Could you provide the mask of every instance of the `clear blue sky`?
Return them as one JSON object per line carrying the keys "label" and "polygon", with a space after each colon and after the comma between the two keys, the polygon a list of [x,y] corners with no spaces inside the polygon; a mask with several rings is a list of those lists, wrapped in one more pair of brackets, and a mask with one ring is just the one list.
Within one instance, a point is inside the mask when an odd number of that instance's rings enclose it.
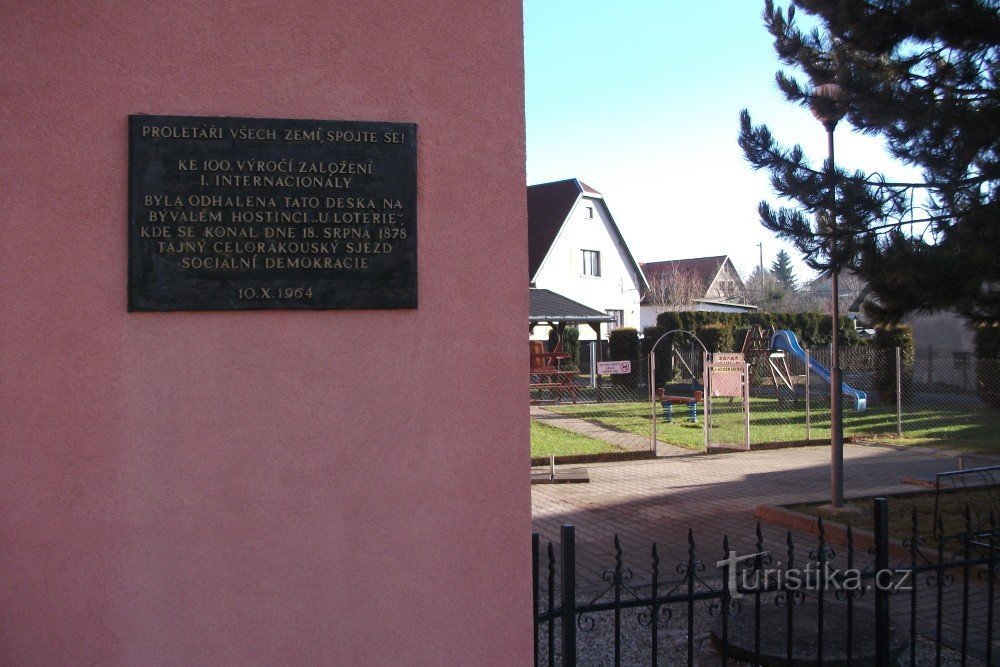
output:
{"label": "clear blue sky", "polygon": [[[761,199],[775,200],[766,173],[754,172],[745,161],[737,143],[740,109],[748,108],[756,123],[766,122],[777,138],[788,144],[799,143],[819,166],[826,154],[825,131],[808,111],[785,101],[775,87],[774,74],[780,67],[761,19],[763,0],[726,0],[707,2],[668,0],[524,0],[528,184],[578,177],[603,193],[618,224],[639,261],[729,254],[745,277],[758,264],[758,242],[763,242],[767,268],[780,247],[786,247],[798,265],[800,256],[789,246],[783,246],[759,223],[755,207]],[[898,173],[875,140],[852,133],[845,122],[837,130],[837,162],[843,166]],[[797,274],[805,278],[812,274],[800,264]]]}

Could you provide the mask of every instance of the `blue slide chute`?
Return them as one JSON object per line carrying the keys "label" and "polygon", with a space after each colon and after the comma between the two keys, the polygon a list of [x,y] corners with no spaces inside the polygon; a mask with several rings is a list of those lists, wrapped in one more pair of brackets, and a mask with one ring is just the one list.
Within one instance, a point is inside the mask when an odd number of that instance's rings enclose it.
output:
{"label": "blue slide chute", "polygon": [[[771,349],[783,351],[805,363],[806,356],[795,335],[791,330],[778,330],[771,337]],[[865,392],[853,388],[843,382],[841,388],[844,395],[855,399],[857,411],[865,411],[867,403],[867,397]],[[810,356],[809,361],[811,372],[819,376],[829,384],[831,371]]]}

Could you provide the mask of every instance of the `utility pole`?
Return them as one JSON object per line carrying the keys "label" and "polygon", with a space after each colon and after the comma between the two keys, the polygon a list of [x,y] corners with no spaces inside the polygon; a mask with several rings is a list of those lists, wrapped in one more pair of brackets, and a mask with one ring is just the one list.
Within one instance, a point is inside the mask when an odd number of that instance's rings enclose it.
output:
{"label": "utility pole", "polygon": [[760,305],[764,304],[763,303],[765,291],[764,265],[763,256],[763,246],[762,241],[758,243],[760,254],[759,274],[760,280]]}

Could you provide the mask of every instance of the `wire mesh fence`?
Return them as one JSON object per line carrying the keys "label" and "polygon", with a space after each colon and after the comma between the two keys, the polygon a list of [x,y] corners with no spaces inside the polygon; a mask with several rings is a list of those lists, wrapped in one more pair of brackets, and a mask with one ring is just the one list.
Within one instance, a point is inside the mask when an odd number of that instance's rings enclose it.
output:
{"label": "wire mesh fence", "polygon": [[[858,347],[841,350],[844,436],[849,439],[883,441],[903,438],[908,443],[949,446],[972,451],[992,451],[1000,423],[1000,360],[980,360],[960,351],[908,361],[900,350]],[[831,355],[828,349],[806,350],[805,360],[788,354],[775,354],[751,368],[750,439],[752,445],[821,441],[830,439],[830,379]],[[720,417],[712,425],[721,430],[735,430],[738,409],[715,404],[712,411]],[[723,432],[719,439],[737,437]]]}
{"label": "wire mesh fence", "polygon": [[[598,364],[606,350],[602,351],[593,342],[583,341],[578,358],[561,365],[563,375],[532,372],[531,405],[544,408],[546,424],[571,430],[604,440],[622,451],[642,451],[653,449],[648,359],[627,360],[629,372],[601,373]],[[580,430],[581,422],[594,427]],[[559,379],[560,384],[550,382]]]}
{"label": "wire mesh fence", "polygon": [[[910,357],[898,349],[882,349],[866,346],[841,349],[844,436],[847,440],[893,442],[949,447],[969,452],[996,452],[996,435],[1000,430],[1000,359],[977,359],[967,352],[929,348]],[[579,418],[611,430],[632,434],[665,443],[701,450],[706,440],[702,405],[694,398],[703,388],[704,365],[701,348],[679,346],[673,350],[668,377],[658,366],[655,390],[675,400],[651,400],[649,357],[630,360],[631,372],[611,375],[598,373],[599,348],[583,347],[579,360],[559,385],[539,383],[534,375],[530,401],[557,413]],[[751,448],[828,442],[830,438],[830,349],[803,350],[804,355],[778,350],[749,359],[749,441]],[[741,398],[710,398],[709,443],[738,446],[747,441],[744,408]]]}

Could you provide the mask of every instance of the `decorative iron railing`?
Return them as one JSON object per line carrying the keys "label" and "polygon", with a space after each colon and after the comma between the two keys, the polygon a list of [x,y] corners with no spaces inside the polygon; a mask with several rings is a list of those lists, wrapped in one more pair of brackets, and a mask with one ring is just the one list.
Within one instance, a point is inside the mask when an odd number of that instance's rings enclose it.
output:
{"label": "decorative iron railing", "polygon": [[[754,554],[737,555],[724,537],[713,576],[699,556],[693,530],[688,532],[686,557],[672,568],[664,566],[657,543],[652,543],[646,566],[640,571],[627,565],[617,535],[613,542],[613,563],[602,574],[603,587],[589,593],[578,588],[575,527],[563,525],[558,546],[549,542],[543,551],[537,532],[532,536],[535,665],[616,664],[694,664],[707,659],[725,664],[735,660],[751,664],[942,664],[942,660],[996,664],[994,601],[1000,548],[996,516],[991,514],[986,539],[965,510],[965,531],[956,537],[944,534],[939,518],[933,534],[945,536],[929,548],[919,530],[917,510],[913,510],[907,537],[896,543],[890,539],[888,504],[883,497],[874,500],[874,540],[860,540],[849,527],[843,547],[829,543],[821,520],[815,542],[806,549],[789,530],[779,550],[766,543],[758,523]],[[710,634],[712,656],[704,655]],[[872,545],[859,553],[855,545]],[[580,641],[593,633],[594,641]]]}

